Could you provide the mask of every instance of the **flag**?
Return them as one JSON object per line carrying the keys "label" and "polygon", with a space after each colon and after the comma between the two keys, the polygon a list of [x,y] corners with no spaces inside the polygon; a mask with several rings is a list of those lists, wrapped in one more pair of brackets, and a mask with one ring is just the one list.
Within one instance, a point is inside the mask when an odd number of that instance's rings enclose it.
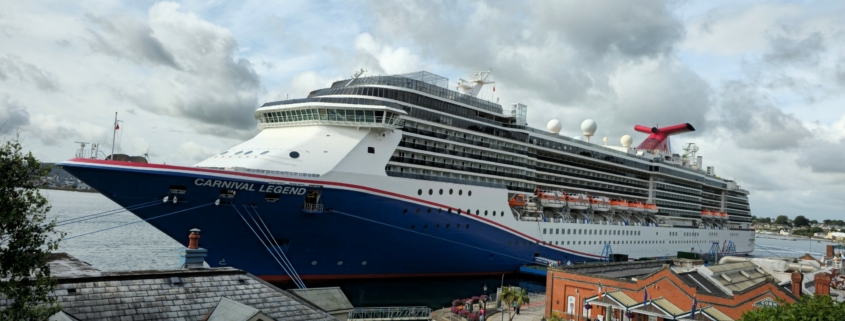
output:
{"label": "flag", "polygon": [[601,283],[602,282],[599,282],[598,289],[598,298],[601,299],[603,295],[603,287]]}
{"label": "flag", "polygon": [[649,304],[648,299],[648,295],[647,288],[644,293],[644,306]]}
{"label": "flag", "polygon": [[116,123],[115,126],[115,130],[116,130],[120,129],[119,124]]}
{"label": "flag", "polygon": [[494,86],[492,91],[495,92],[495,86]]}
{"label": "flag", "polygon": [[692,307],[691,311],[690,318],[693,318],[694,317],[697,304],[697,302],[696,295],[694,295]]}

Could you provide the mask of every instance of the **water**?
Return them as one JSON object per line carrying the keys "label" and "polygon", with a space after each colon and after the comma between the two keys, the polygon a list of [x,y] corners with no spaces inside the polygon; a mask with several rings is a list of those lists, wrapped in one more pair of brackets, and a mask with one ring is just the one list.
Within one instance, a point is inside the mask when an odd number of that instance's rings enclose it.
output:
{"label": "water", "polygon": [[[179,251],[183,245],[144,222],[61,242],[59,249],[103,271],[115,271],[165,269],[176,269],[179,262]],[[502,282],[501,276],[488,277],[465,277],[413,279],[359,280],[323,282],[308,282],[309,287],[328,286],[340,286],[355,307],[394,306],[420,305],[435,308],[448,306],[453,299],[470,297],[483,294],[483,285],[487,285],[489,293],[495,293],[496,289]],[[41,190],[53,206],[50,215],[60,221],[119,208],[121,207],[98,193],[91,193],[51,190]],[[819,258],[824,255],[825,245],[835,243],[797,238],[795,242],[787,238],[767,235],[756,239],[757,248],[752,255],[760,257],[778,256],[783,257],[797,257],[807,253]],[[140,220],[128,211],[116,214],[56,228],[66,233],[68,237]],[[533,292],[544,292],[545,280],[529,276],[506,275],[503,284],[522,286]],[[187,243],[187,230],[184,239],[179,241]],[[280,285],[287,288],[291,285]]]}
{"label": "water", "polygon": [[[426,306],[437,309],[451,305],[451,300],[483,294],[483,286],[487,285],[489,293],[494,293],[501,284],[521,286],[532,292],[545,292],[545,280],[529,276],[506,275],[503,280],[501,276],[483,277],[365,280],[307,282],[308,287],[339,286],[347,296],[352,304],[357,307],[398,306]],[[65,252],[103,271],[116,271],[166,269],[176,269],[179,263],[179,250],[185,246],[144,222],[63,241],[58,251]],[[61,221],[119,208],[121,207],[100,194],[55,190],[41,190],[52,206],[49,216]],[[112,215],[57,227],[58,231],[67,232],[66,238],[140,220],[128,211]],[[291,284],[280,284],[284,288],[290,288]],[[183,242],[188,240],[187,230]]]}

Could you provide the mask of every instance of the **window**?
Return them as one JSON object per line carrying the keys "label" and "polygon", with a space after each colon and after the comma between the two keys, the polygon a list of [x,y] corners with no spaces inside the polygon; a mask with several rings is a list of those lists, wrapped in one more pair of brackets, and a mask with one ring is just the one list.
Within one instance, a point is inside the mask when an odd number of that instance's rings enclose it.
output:
{"label": "window", "polygon": [[418,195],[422,195],[422,189],[419,189],[418,191]]}
{"label": "window", "polygon": [[459,190],[459,195],[462,195],[462,190]]}
{"label": "window", "polygon": [[375,151],[374,147],[368,147],[367,149],[368,153],[374,154],[375,152]]}
{"label": "window", "polygon": [[[298,152],[294,151],[290,152],[289,156],[294,159],[299,158],[300,154]],[[240,153],[239,151],[238,153]]]}
{"label": "window", "polygon": [[429,189],[429,195],[432,195],[433,194],[433,190],[431,189]]}
{"label": "window", "polygon": [[449,192],[450,195],[454,194],[453,193],[453,189],[450,189]]}
{"label": "window", "polygon": [[443,189],[440,189],[439,191],[439,195],[443,195]]}

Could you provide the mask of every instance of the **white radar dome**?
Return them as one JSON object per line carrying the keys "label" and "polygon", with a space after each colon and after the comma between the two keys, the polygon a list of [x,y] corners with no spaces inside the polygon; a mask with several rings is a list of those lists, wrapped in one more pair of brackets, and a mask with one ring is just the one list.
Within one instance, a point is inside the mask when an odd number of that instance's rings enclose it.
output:
{"label": "white radar dome", "polygon": [[622,145],[622,146],[627,148],[631,146],[633,142],[632,137],[629,135],[626,135],[622,136],[620,141]]}
{"label": "white radar dome", "polygon": [[591,119],[586,119],[588,120],[583,121],[581,125],[581,129],[583,133],[583,135],[587,136],[591,136],[595,133],[597,129],[597,125],[595,121]]}
{"label": "white radar dome", "polygon": [[547,130],[552,133],[557,134],[561,131],[562,127],[561,122],[557,119],[551,119],[547,124]]}

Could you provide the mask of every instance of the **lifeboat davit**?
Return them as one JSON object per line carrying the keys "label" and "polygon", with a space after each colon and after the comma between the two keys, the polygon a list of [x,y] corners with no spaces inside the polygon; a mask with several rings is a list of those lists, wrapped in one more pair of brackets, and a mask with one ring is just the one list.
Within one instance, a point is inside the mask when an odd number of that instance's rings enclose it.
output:
{"label": "lifeboat davit", "polygon": [[702,218],[713,218],[713,213],[708,210],[702,210],[701,213]]}
{"label": "lifeboat davit", "polygon": [[568,194],[567,197],[567,204],[570,209],[579,210],[584,210],[588,209],[590,205],[588,201],[587,196],[583,194]]}
{"label": "lifeboat davit", "polygon": [[628,202],[624,200],[612,200],[611,203],[611,207],[615,210],[621,210],[626,211],[628,210],[629,206]]}
{"label": "lifeboat davit", "polygon": [[638,212],[642,212],[644,211],[644,207],[642,203],[636,202],[630,202],[629,204],[629,208],[631,211]]}
{"label": "lifeboat davit", "polygon": [[546,208],[560,208],[564,206],[564,202],[559,201],[557,196],[553,193],[545,192],[539,192],[537,197],[540,201],[541,205]]}
{"label": "lifeboat davit", "polygon": [[648,213],[658,213],[658,207],[654,204],[645,204],[644,207],[644,211]]}
{"label": "lifeboat davit", "polygon": [[521,207],[526,205],[526,201],[525,196],[524,194],[515,194],[509,201],[509,206],[514,207]]}
{"label": "lifeboat davit", "polygon": [[611,209],[610,205],[610,201],[607,197],[599,196],[600,197],[595,197],[590,199],[591,206],[594,211],[603,212],[609,211]]}

